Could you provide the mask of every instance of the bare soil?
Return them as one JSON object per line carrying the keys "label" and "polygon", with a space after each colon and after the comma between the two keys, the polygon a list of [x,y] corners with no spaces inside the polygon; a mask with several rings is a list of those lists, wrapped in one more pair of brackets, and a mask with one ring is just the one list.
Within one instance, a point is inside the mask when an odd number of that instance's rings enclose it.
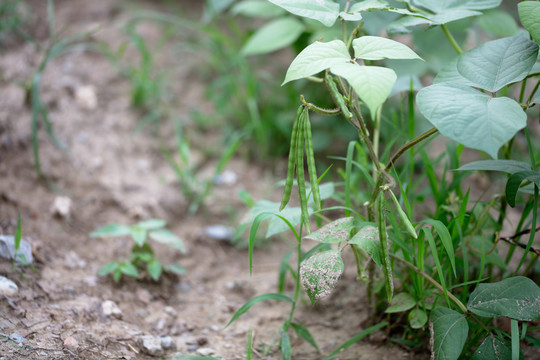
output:
{"label": "bare soil", "polygon": [[[163,124],[157,136],[147,131],[133,133],[142,115],[130,107],[130,84],[118,74],[103,55],[94,51],[73,51],[48,63],[40,89],[56,134],[68,147],[67,154],[54,147],[42,127],[39,132],[40,155],[47,181],[39,180],[35,171],[31,137],[31,111],[25,103],[24,85],[36,70],[43,53],[34,43],[12,40],[0,53],[0,225],[2,234],[14,234],[17,214],[21,212],[24,238],[32,244],[37,269],[21,268],[24,277],[10,270],[11,262],[0,261],[0,273],[18,284],[18,295],[0,299],[0,359],[147,359],[138,342],[142,335],[172,336],[177,350],[170,350],[163,356],[173,358],[175,354],[211,354],[222,359],[245,359],[247,331],[254,330],[256,358],[279,359],[278,352],[263,353],[262,344],[276,343],[276,331],[288,314],[290,305],[272,302],[258,304],[231,326],[224,328],[237,309],[254,295],[276,291],[279,261],[291,247],[292,241],[277,240],[255,251],[253,277],[249,275],[247,252],[204,235],[204,226],[216,224],[234,224],[246,210],[236,194],[239,189],[247,190],[256,200],[280,196],[273,186],[278,179],[262,168],[239,159],[232,160],[226,168],[239,175],[237,184],[218,186],[195,216],[188,213],[188,201],[183,197],[173,170],[166,162],[158,146],[163,142],[171,147],[174,142],[170,124]],[[167,219],[171,230],[184,240],[188,251],[185,255],[170,252],[168,248],[155,245],[162,263],[179,263],[188,270],[183,277],[163,276],[161,280],[123,278],[120,283],[97,276],[98,269],[107,262],[128,258],[132,243],[128,238],[95,239],[88,236],[90,232],[107,223],[131,224],[151,218]],[[321,354],[300,338],[292,337],[293,359],[320,359],[348,339],[364,329],[367,317],[364,286],[355,279],[353,259],[346,259],[345,273],[334,295],[314,308],[305,300],[297,311],[298,320],[307,325],[318,343]],[[156,7],[150,2],[132,2],[125,4],[110,0],[56,1],[56,23],[58,28],[66,26],[68,33],[77,33],[100,27],[95,37],[116,47],[127,39],[121,27],[132,17],[131,6]],[[204,84],[196,75],[199,58],[181,49],[165,47],[157,61],[164,66],[175,64],[176,114],[189,120],[192,107],[211,112],[211,106],[204,97]],[[385,333],[378,333],[342,352],[336,359],[424,359],[427,354],[410,352],[388,341]],[[47,46],[45,1],[28,1],[33,33],[41,46]],[[219,134],[218,128],[215,133],[199,134],[193,156],[204,157],[204,148],[214,146]],[[146,21],[138,29],[151,44],[160,38],[161,26]],[[53,205],[58,197],[68,197],[72,203],[69,215],[64,217],[55,214]],[[108,300],[115,302],[122,312],[117,316],[106,316],[101,305]],[[97,96],[96,106],[77,95],[82,87],[91,87]],[[27,339],[20,346],[6,339],[15,332]],[[200,18],[200,7],[184,2],[195,20]]]}

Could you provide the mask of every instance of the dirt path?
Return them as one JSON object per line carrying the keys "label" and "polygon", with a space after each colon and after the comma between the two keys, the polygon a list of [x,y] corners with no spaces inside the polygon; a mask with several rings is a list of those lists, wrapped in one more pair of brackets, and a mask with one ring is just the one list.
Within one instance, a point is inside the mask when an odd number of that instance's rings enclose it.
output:
{"label": "dirt path", "polygon": [[[0,56],[0,224],[3,234],[14,234],[17,212],[21,212],[24,238],[32,244],[38,272],[23,268],[25,279],[10,270],[10,262],[0,261],[0,273],[18,284],[18,295],[0,299],[0,359],[145,359],[140,342],[144,335],[171,337],[175,347],[162,353],[171,358],[180,353],[211,355],[225,359],[244,359],[248,329],[255,330],[255,346],[261,358],[278,359],[278,353],[263,355],[261,345],[270,343],[288,311],[288,306],[271,302],[258,305],[230,327],[224,328],[234,312],[249,298],[265,292],[275,292],[279,260],[290,248],[288,241],[277,241],[256,251],[254,276],[249,276],[246,252],[204,236],[204,226],[231,223],[231,213],[238,219],[246,209],[236,195],[239,189],[247,190],[258,200],[273,194],[274,179],[255,166],[234,159],[226,168],[239,174],[239,181],[231,186],[218,186],[197,215],[189,215],[173,171],[166,163],[160,151],[158,138],[171,145],[173,141],[166,123],[161,130],[165,137],[132,132],[141,117],[129,105],[129,84],[118,75],[103,56],[95,52],[74,52],[55,59],[47,67],[41,89],[58,137],[68,145],[69,153],[65,154],[54,148],[42,128],[39,137],[44,172],[55,187],[54,191],[38,180],[34,169],[31,138],[31,112],[25,105],[22,85],[36,68],[42,53],[29,43],[9,45]],[[87,235],[96,228],[110,222],[129,224],[150,218],[166,218],[170,229],[184,240],[188,251],[185,255],[170,253],[167,248],[157,246],[158,256],[164,263],[177,262],[188,270],[182,278],[164,276],[161,281],[125,279],[118,284],[96,275],[100,266],[107,262],[127,257],[131,246],[129,239],[94,239]],[[324,355],[361,330],[366,317],[363,286],[355,281],[354,271],[347,271],[332,299],[315,307],[302,304],[296,316],[309,327]],[[70,0],[57,2],[57,24],[69,25],[69,31],[75,33],[100,25],[98,38],[116,46],[126,39],[120,28],[131,14],[113,1]],[[183,117],[189,117],[191,103],[208,110],[209,105],[203,97],[204,85],[192,75],[198,60],[183,53],[181,65],[176,68],[179,102],[175,111]],[[397,348],[375,342],[356,344],[335,359],[389,359],[420,358]],[[302,340],[293,337],[294,359],[317,359],[323,357]],[[56,198],[68,197],[72,203],[68,217],[58,217],[51,210]],[[160,27],[147,23],[139,29],[148,40],[159,36]],[[78,95],[83,87],[98,95],[95,106]],[[19,345],[5,339],[15,333],[26,339]],[[175,49],[165,49],[164,62],[174,61]],[[107,301],[113,301],[121,312],[108,314]],[[44,15],[44,7],[32,1],[37,18]],[[348,259],[347,269],[354,270],[352,259]]]}

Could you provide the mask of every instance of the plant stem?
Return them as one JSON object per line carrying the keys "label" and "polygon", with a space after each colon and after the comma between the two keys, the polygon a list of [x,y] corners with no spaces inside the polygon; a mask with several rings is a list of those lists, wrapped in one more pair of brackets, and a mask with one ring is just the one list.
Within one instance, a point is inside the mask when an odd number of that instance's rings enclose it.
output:
{"label": "plant stem", "polygon": [[322,108],[312,103],[307,102],[304,97],[303,95],[300,95],[301,100],[303,104],[303,105],[307,106],[309,110],[312,110],[318,113],[325,115],[331,116],[339,114],[341,111],[340,107],[333,109],[328,109]]}
{"label": "plant stem", "polygon": [[456,52],[459,54],[461,54],[464,52],[463,51],[451,33],[445,24],[444,24],[440,26],[442,27],[441,28],[451,44]]}
{"label": "plant stem", "polygon": [[[300,226],[300,230],[298,236],[297,243],[297,274],[296,278],[295,291],[294,301],[292,305],[289,317],[285,324],[288,326],[292,322],[296,305],[298,301],[300,293],[300,286],[301,288],[300,279],[300,270],[302,253],[301,244],[303,225],[304,227],[303,220]],[[289,329],[284,329],[285,332]]]}
{"label": "plant stem", "polygon": [[391,159],[388,163],[385,168],[385,171],[389,171],[393,165],[397,160],[400,157],[408,150],[417,144],[423,141],[433,135],[439,132],[436,128],[433,128],[429,130],[418,136],[414,139],[409,142],[402,147],[393,155]]}
{"label": "plant stem", "polygon": [[[445,292],[442,286],[434,279],[429,275],[412,264],[394,254],[389,254],[392,258],[400,262],[414,271],[423,277],[434,286],[438,289],[440,293],[444,294]],[[464,314],[468,314],[468,311],[465,305],[455,296],[451,293],[447,291],[448,296],[460,309]]]}

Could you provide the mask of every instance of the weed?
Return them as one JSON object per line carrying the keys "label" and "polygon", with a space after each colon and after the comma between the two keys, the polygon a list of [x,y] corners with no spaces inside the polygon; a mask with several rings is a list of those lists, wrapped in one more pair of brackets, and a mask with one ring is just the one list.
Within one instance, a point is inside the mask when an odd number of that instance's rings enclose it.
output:
{"label": "weed", "polygon": [[[271,300],[291,303],[291,311],[278,331],[282,359],[292,359],[289,331],[293,330],[317,349],[315,341],[307,329],[293,322],[302,287],[313,302],[330,295],[343,270],[342,252],[349,248],[356,258],[358,278],[366,281],[371,326],[327,356],[331,358],[370,332],[387,326],[387,333],[414,334],[412,344],[421,346],[428,330],[433,359],[482,358],[521,358],[520,343],[538,344],[526,324],[540,319],[540,288],[532,279],[538,257],[533,242],[537,227],[538,188],[540,180],[525,111],[533,107],[537,84],[527,97],[526,81],[540,77],[536,70],[540,38],[536,16],[540,11],[540,2],[522,1],[518,7],[521,22],[531,36],[517,35],[488,41],[466,52],[460,47],[461,38],[454,37],[451,23],[482,14],[481,10],[496,8],[501,1],[446,3],[434,1],[404,1],[405,6],[398,8],[381,1],[346,2],[344,6],[329,0],[315,2],[270,0],[274,4],[295,15],[317,21],[328,27],[341,26],[342,40],[316,41],[306,46],[293,60],[286,73],[283,84],[304,78],[326,86],[326,95],[335,105],[334,110],[321,107],[301,96],[301,104],[294,124],[283,205],[267,203],[266,209],[255,213],[250,233],[249,258],[251,272],[253,249],[259,224],[270,217],[279,219],[297,240],[297,264],[291,268],[289,252],[280,266],[279,292],[260,295],[250,300],[235,313],[229,325],[259,302]],[[433,85],[421,89],[416,96],[417,107],[433,127],[418,132],[421,117],[414,110],[414,79],[409,75],[404,88],[409,111],[393,116],[394,128],[383,115],[384,104],[398,80],[395,70],[384,66],[383,60],[423,60],[412,49],[394,40],[366,34],[376,26],[368,12],[383,14],[387,22],[387,33],[410,32],[416,26],[438,27],[458,57],[441,68],[431,56],[424,57],[439,71]],[[340,114],[358,134],[359,140],[349,144],[342,175],[346,193],[338,195],[344,206],[319,209],[319,200],[313,201],[320,181],[315,174],[310,141],[306,123],[309,112],[330,115]],[[471,189],[464,189],[462,181],[472,171],[496,171],[508,174],[504,192],[495,194],[490,201],[471,200]],[[525,207],[504,261],[498,250],[508,205],[514,207],[520,200]],[[346,216],[331,222],[310,233],[309,218],[337,208],[343,209]],[[439,133],[453,140],[441,156],[431,160],[424,146]],[[461,156],[465,147],[481,151],[494,159],[461,164]],[[286,40],[286,34],[275,31],[266,35],[265,44],[257,37],[250,46],[255,47]],[[295,171],[300,208],[287,207]],[[496,328],[491,319],[505,316],[511,319],[511,333]],[[293,295],[284,294],[282,283],[289,272],[296,283]],[[522,154],[513,146],[515,137],[525,138],[529,154]],[[304,177],[304,154],[307,154],[311,187],[308,191]],[[306,254],[302,250],[303,239],[320,243]],[[509,264],[517,249],[523,249],[514,266]],[[519,93],[514,99],[504,96],[517,89]],[[527,242],[512,241],[528,234]],[[411,343],[404,335],[397,343]],[[497,158],[501,148],[504,159]]]}
{"label": "weed", "polygon": [[179,275],[185,274],[185,269],[181,266],[177,264],[172,264],[162,265],[155,256],[153,249],[147,240],[149,238],[157,242],[165,244],[172,249],[185,253],[185,248],[183,242],[174,234],[165,228],[166,224],[165,220],[155,219],[143,221],[131,226],[127,226],[114,223],[106,225],[96,230],[89,235],[92,237],[107,237],[130,236],[134,242],[131,252],[130,259],[126,261],[109,262],[101,267],[98,273],[101,276],[112,275],[115,282],[119,282],[123,275],[140,278],[139,270],[144,269],[153,280],[158,281],[164,271]]}

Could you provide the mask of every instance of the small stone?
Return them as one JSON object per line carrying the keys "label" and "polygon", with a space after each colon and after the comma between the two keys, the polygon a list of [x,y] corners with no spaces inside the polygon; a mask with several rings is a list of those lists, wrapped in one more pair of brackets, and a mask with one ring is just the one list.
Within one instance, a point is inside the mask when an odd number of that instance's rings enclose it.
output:
{"label": "small stone", "polygon": [[17,333],[13,333],[9,335],[9,339],[19,344],[26,342],[26,339],[24,337]]}
{"label": "small stone", "polygon": [[12,281],[6,278],[7,277],[0,276],[0,296],[13,296],[17,294],[18,292],[18,286]]}
{"label": "small stone", "polygon": [[72,202],[70,198],[63,196],[59,196],[54,199],[53,205],[52,203],[50,210],[53,215],[58,216],[62,218],[67,218],[71,215],[71,210]]}
{"label": "small stone", "polygon": [[73,251],[71,251],[66,254],[65,259],[65,266],[70,270],[86,268],[87,263],[85,260],[81,259],[77,253]]}
{"label": "small stone", "polygon": [[230,186],[235,184],[237,181],[238,177],[236,173],[232,171],[228,170],[227,170],[222,173],[215,176],[214,180],[214,184],[219,185],[226,185]]}
{"label": "small stone", "polygon": [[204,234],[211,238],[218,240],[227,242],[231,242],[235,235],[235,231],[233,227],[222,225],[211,225],[213,226],[208,226],[204,228]]}
{"label": "small stone", "polygon": [[7,259],[14,259],[16,258],[18,262],[29,264],[33,264],[32,247],[28,241],[21,239],[20,245],[18,250],[16,252],[15,245],[14,236],[10,236],[0,235],[0,257]]}
{"label": "small stone", "polygon": [[101,305],[101,311],[106,317],[112,316],[118,319],[122,318],[122,312],[115,302],[108,300],[104,301]]}
{"label": "small stone", "polygon": [[211,325],[210,328],[212,331],[217,332],[221,330],[221,327],[216,325]]}
{"label": "small stone", "polygon": [[146,304],[147,304],[151,302],[152,296],[148,290],[142,288],[138,288],[136,291],[137,299]]}
{"label": "small stone", "polygon": [[163,347],[162,349],[161,339],[157,337],[149,335],[144,335],[146,336],[141,336],[138,340],[138,344],[141,350],[145,353],[152,356],[162,356],[164,352]]}
{"label": "small stone", "polygon": [[162,348],[166,350],[174,349],[176,346],[173,338],[169,336],[161,336],[160,339]]}
{"label": "small stone", "polygon": [[73,351],[74,350],[75,350],[79,347],[79,343],[72,337],[68,335],[64,341],[64,346]]}
{"label": "small stone", "polygon": [[81,108],[89,110],[94,110],[97,106],[97,99],[96,92],[94,86],[89,85],[78,87],[75,91],[75,98],[77,103]]}
{"label": "small stone", "polygon": [[200,348],[196,351],[198,355],[207,356],[213,355],[217,352],[216,351],[210,348]]}

